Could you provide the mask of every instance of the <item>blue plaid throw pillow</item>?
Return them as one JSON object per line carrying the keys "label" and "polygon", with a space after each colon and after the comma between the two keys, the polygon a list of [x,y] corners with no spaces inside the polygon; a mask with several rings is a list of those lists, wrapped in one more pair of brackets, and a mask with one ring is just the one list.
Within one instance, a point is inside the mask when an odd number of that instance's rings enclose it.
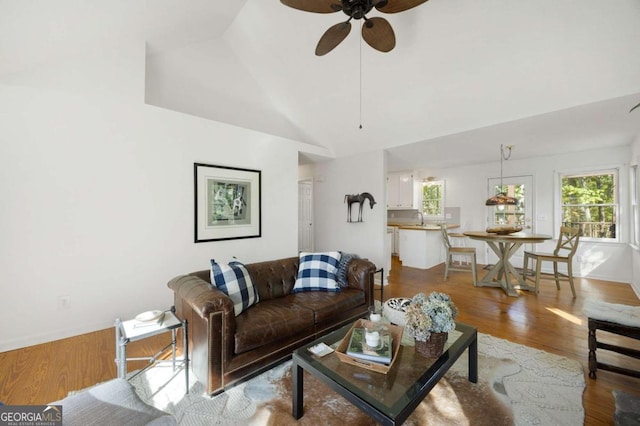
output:
{"label": "blue plaid throw pillow", "polygon": [[219,264],[213,259],[211,259],[211,283],[220,290],[227,294],[234,304],[234,313],[236,317],[245,310],[259,301],[259,295],[246,268],[242,263],[235,261],[230,262],[229,265]]}
{"label": "blue plaid throw pillow", "polygon": [[336,274],[340,259],[340,253],[336,251],[335,252],[315,253],[300,253],[299,269],[297,278],[292,292],[317,291],[326,291],[339,292],[340,288],[337,283],[336,279]]}

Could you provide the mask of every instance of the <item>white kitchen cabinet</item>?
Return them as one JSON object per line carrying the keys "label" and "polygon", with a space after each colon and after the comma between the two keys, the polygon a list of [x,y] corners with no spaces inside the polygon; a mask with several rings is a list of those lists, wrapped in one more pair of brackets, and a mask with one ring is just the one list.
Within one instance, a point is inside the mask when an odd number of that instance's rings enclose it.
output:
{"label": "white kitchen cabinet", "polygon": [[401,172],[397,173],[389,173],[387,177],[387,209],[414,209],[418,206],[414,181],[414,177],[413,173],[407,172]]}

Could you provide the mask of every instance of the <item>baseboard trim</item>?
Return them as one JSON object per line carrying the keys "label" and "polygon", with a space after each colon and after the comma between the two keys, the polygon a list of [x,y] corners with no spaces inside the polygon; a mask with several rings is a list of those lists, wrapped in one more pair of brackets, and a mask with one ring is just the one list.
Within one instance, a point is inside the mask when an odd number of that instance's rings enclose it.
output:
{"label": "baseboard trim", "polygon": [[63,339],[73,337],[84,334],[103,330],[114,326],[114,323],[102,322],[95,322],[97,323],[85,324],[80,327],[76,327],[56,330],[52,332],[44,334],[36,334],[13,339],[0,341],[0,352],[4,352],[19,349]]}

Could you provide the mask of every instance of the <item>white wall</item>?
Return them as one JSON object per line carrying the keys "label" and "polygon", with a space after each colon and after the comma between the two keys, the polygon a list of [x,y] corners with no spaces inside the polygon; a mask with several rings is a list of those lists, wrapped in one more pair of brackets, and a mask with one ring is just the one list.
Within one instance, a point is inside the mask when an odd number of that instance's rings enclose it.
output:
{"label": "white wall", "polygon": [[[314,234],[316,251],[339,250],[356,254],[369,259],[379,268],[386,265],[385,251],[386,227],[384,151],[376,151],[355,156],[338,158],[334,160],[318,163],[311,167],[301,168],[301,172],[307,174],[299,177],[314,177],[314,217],[315,225]],[[344,200],[346,194],[356,194],[369,191],[377,202],[371,210],[367,201],[363,208],[363,222],[347,222],[347,205]],[[357,220],[358,204],[353,204],[352,220]]]}
{"label": "white wall", "polygon": [[[146,103],[238,126],[280,135],[297,140],[302,140],[304,134],[283,117],[281,112],[273,109],[273,101],[243,65],[241,61],[222,39],[214,39],[154,54],[147,58]],[[262,65],[259,72],[264,72]]]}
{"label": "white wall", "polygon": [[[640,297],[640,247],[631,246],[631,251],[632,265],[633,271],[632,280],[631,284],[634,289],[635,293]],[[640,136],[638,136],[633,143],[631,147],[630,164],[633,165],[640,165]]]}
{"label": "white wall", "polygon": [[[129,318],[142,311],[170,307],[174,295],[165,285],[173,276],[209,267],[209,258],[225,261],[235,255],[247,263],[297,254],[297,192],[299,144],[265,134],[185,115],[144,104],[144,43],[135,44],[54,64],[0,80],[0,268],[3,306],[0,312],[0,351],[7,350],[110,327],[116,317]],[[262,170],[262,238],[193,244],[193,166],[194,161]],[[69,295],[69,309],[59,310],[57,297]]]}
{"label": "white wall", "polygon": [[[556,235],[560,225],[554,218],[555,199],[553,189],[556,185],[558,172],[585,168],[620,167],[620,223],[621,239],[619,243],[592,243],[581,241],[575,259],[574,271],[576,275],[619,282],[629,283],[632,279],[631,252],[629,245],[628,176],[630,147],[622,147],[547,157],[541,157],[521,160],[517,159],[517,143],[514,148],[512,159],[504,163],[504,176],[532,175],[534,180],[534,231],[543,234]],[[487,212],[484,203],[487,197],[487,179],[499,177],[499,162],[492,163],[436,170],[420,170],[420,177],[433,176],[446,180],[446,206],[461,208],[461,223],[466,223],[466,230],[485,230]],[[478,249],[479,263],[487,263],[486,247],[482,242],[470,241]],[[537,244],[534,250],[545,251],[554,251],[555,239],[542,244]]]}

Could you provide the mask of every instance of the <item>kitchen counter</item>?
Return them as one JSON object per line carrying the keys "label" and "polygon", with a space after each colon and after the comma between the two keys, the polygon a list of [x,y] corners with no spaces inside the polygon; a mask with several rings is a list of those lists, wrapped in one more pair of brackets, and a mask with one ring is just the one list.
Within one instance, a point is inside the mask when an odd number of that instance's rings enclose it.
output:
{"label": "kitchen counter", "polygon": [[[443,262],[444,256],[442,237],[440,233],[440,226],[435,224],[417,225],[404,224],[398,226],[399,232],[399,258],[404,266],[422,269],[429,269]],[[459,224],[446,224],[447,229],[459,228]],[[415,232],[417,231],[438,231],[436,232]]]}
{"label": "kitchen counter", "polygon": [[[430,224],[421,225],[389,225],[392,226],[398,226],[399,229],[410,230],[434,231],[440,231],[440,225]],[[452,229],[457,228],[461,225],[455,224],[446,224],[446,229]]]}

